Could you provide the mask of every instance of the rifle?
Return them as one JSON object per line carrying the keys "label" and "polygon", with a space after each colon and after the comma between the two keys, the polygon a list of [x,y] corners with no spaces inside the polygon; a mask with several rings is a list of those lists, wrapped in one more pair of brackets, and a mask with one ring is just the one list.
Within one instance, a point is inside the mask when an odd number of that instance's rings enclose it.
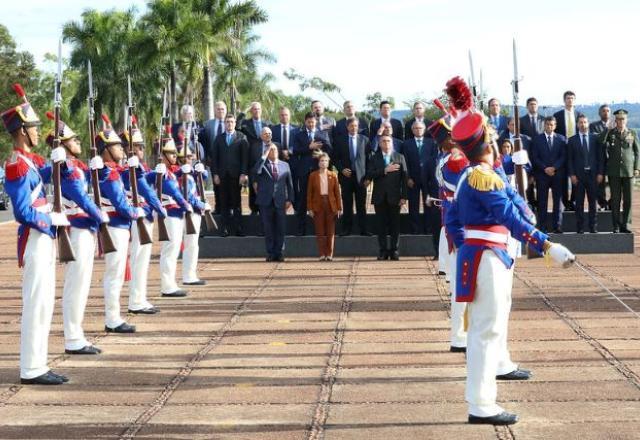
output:
{"label": "rifle", "polygon": [[[197,233],[192,217],[193,213],[189,212],[185,212],[186,232],[187,235],[192,235]],[[188,173],[183,173],[181,180],[181,184],[183,196],[188,204]],[[190,121],[188,127],[189,128],[185,128],[185,136],[183,140],[183,146],[182,146],[185,159],[187,154],[188,144],[187,132],[190,132],[193,125],[193,121]],[[185,125],[183,121],[183,128]]]}
{"label": "rifle", "polygon": [[[90,60],[87,61],[88,83],[88,117],[91,157],[95,157],[98,155],[95,143],[95,125],[94,98],[92,76],[92,69]],[[109,233],[106,223],[100,223],[98,233],[98,239],[103,253],[107,254],[117,250]],[[99,180],[98,169],[91,170],[91,180],[95,204],[101,209],[101,194],[99,184]]]}
{"label": "rifle", "polygon": [[[201,173],[196,173],[194,172],[198,195],[203,204],[207,202],[205,195],[203,177]],[[204,217],[207,231],[213,232],[219,228],[212,214],[211,209],[207,209],[204,213]],[[197,142],[197,135],[194,124],[191,131],[191,137],[195,150],[196,162],[200,163],[202,159],[199,146]],[[193,105],[193,95],[192,97],[191,105],[195,112],[195,108]],[[194,117],[195,120],[195,113]]]}
{"label": "rifle", "polygon": [[[163,106],[162,113],[158,130],[158,156],[161,156],[162,142],[162,134],[163,120],[165,116],[167,108],[167,90],[165,86],[163,97]],[[158,238],[160,242],[170,241],[170,239],[164,218],[157,216],[158,224]],[[162,202],[162,197],[163,175],[157,173],[155,182],[157,198]]]}
{"label": "rifle", "polygon": [[[61,90],[62,76],[62,43],[59,39],[58,50],[58,62],[54,88],[54,132],[53,149],[60,147],[60,131],[59,127],[60,119],[60,112],[62,100]],[[70,241],[67,229],[63,226],[56,226],[59,260],[63,263],[75,261],[75,256]],[[53,211],[57,213],[62,213],[61,174],[61,163],[53,163],[52,180],[53,178],[53,193],[54,197],[53,204]],[[26,96],[23,97],[26,102]]]}
{"label": "rifle", "polygon": [[[129,157],[133,156],[132,135],[132,129],[133,123],[132,119],[133,115],[133,106],[131,88],[131,80],[129,74],[127,78],[128,96],[126,124],[129,135],[129,140],[127,150],[127,156]],[[139,201],[137,183],[137,177],[135,168],[129,166],[129,176],[133,207],[139,208]],[[146,227],[143,216],[136,219],[140,244],[144,245],[152,243],[152,239]]]}

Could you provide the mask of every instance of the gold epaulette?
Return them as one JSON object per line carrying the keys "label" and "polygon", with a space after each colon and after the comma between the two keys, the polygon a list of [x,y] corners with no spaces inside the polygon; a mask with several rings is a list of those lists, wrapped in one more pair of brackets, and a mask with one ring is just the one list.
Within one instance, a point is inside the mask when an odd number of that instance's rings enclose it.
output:
{"label": "gold epaulette", "polygon": [[479,191],[488,191],[504,189],[505,183],[495,171],[483,169],[481,166],[477,166],[469,173],[468,180],[470,186]]}

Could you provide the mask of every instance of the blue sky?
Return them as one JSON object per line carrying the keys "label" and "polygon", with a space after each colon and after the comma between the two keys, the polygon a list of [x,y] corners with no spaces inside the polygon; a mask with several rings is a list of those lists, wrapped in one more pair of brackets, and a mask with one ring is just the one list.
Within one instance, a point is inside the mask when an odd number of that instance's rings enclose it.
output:
{"label": "blue sky", "polygon": [[[599,0],[564,1],[540,0],[533,2],[512,1],[376,0],[258,0],[259,4],[269,12],[270,22],[255,29],[262,37],[262,44],[276,55],[278,63],[263,67],[277,76],[277,86],[290,93],[297,93],[297,85],[281,76],[284,70],[292,68],[308,76],[319,76],[340,86],[344,96],[362,104],[367,94],[377,91],[395,97],[398,104],[417,95],[429,98],[437,96],[447,79],[455,75],[469,76],[468,51],[472,51],[477,75],[482,67],[485,91],[506,103],[511,101],[510,79],[512,75],[511,42],[514,35],[518,41],[521,82],[521,102],[533,94],[546,104],[560,104],[564,90],[575,90],[578,103],[640,101],[640,83],[637,79],[639,64],[636,48],[639,35],[640,2],[610,3]],[[78,18],[82,10],[91,7],[99,9],[136,7],[144,12],[144,0],[59,0],[24,0],[4,4],[1,22],[7,26],[21,48],[33,52],[40,63],[43,53],[54,51],[63,23]]]}

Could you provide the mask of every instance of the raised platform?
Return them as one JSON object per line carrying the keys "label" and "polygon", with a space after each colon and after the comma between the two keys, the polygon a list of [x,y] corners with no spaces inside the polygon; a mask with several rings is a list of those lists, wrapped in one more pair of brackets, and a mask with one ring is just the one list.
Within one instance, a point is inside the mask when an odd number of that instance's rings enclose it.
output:
{"label": "raised platform", "polygon": [[[634,253],[634,235],[606,233],[588,234],[565,233],[563,234],[551,234],[552,240],[564,244],[577,254],[612,253],[610,254]],[[250,236],[246,237],[231,237],[205,236],[200,239],[200,258],[227,258],[260,257],[265,256],[265,242],[263,237]],[[334,255],[339,257],[346,256],[377,256],[378,252],[377,237],[352,236],[336,237]],[[400,255],[405,256],[435,256],[432,235],[401,235],[400,240]],[[287,236],[285,240],[285,256],[290,257],[314,257],[318,255],[315,236]]]}

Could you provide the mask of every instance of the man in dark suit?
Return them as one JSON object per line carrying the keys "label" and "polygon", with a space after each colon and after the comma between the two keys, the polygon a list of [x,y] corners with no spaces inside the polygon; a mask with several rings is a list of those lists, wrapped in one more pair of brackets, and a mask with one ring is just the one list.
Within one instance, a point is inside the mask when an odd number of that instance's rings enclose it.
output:
{"label": "man in dark suit", "polygon": [[[251,150],[257,150],[262,142],[261,137],[262,129],[271,125],[270,122],[262,119],[262,112],[261,103],[257,102],[252,102],[250,108],[251,118],[243,120],[240,130],[245,134]],[[249,205],[252,215],[258,215],[258,208],[255,202],[255,192],[252,185],[249,186]],[[259,157],[252,156],[249,160],[248,169],[251,170],[255,165]]]}
{"label": "man in dark suit", "polygon": [[295,159],[294,182],[294,186],[296,206],[296,215],[298,219],[298,228],[297,235],[306,235],[306,223],[307,209],[306,205],[307,195],[308,176],[312,170],[317,169],[317,157],[322,151],[331,155],[332,149],[331,144],[325,133],[316,128],[317,121],[315,113],[309,112],[305,116],[305,127],[296,134],[293,145],[293,156]]}
{"label": "man in dark suit", "polygon": [[533,138],[544,131],[544,117],[538,113],[538,103],[536,97],[531,97],[526,100],[527,113],[520,118],[520,133]]}
{"label": "man in dark suit", "polygon": [[324,104],[318,100],[314,100],[311,105],[311,109],[315,116],[317,121],[316,125],[317,129],[323,132],[329,140],[332,143],[332,139],[333,129],[336,124],[335,119],[324,114]]}
{"label": "man in dark suit", "polygon": [[[205,152],[205,162],[208,167],[212,167],[213,146],[216,138],[225,131],[225,125],[224,120],[227,113],[227,108],[224,101],[219,101],[214,104],[214,118],[211,119],[205,122],[204,127],[199,136],[199,142],[203,145]],[[215,203],[214,214],[220,214],[219,186],[214,184],[214,193]]]}
{"label": "man in dark suit", "polygon": [[[425,118],[425,107],[424,103],[420,101],[416,101],[413,106],[413,117],[406,121],[404,128],[404,139],[408,139],[413,138],[413,125],[415,122],[419,122],[423,123],[426,128],[433,122]],[[425,130],[424,136],[430,137],[430,133]]]}
{"label": "man in dark suit", "polygon": [[290,123],[290,110],[286,107],[282,106],[279,111],[279,117],[280,123],[271,127],[273,142],[280,145],[280,155],[279,159],[288,162],[290,161],[292,154],[292,142],[299,129],[299,127]]}
{"label": "man in dark suit", "polygon": [[[380,149],[375,153],[370,161],[368,172],[368,178],[373,181],[374,185],[372,196],[372,203],[375,208],[378,230],[379,253],[378,260],[398,260],[399,231],[400,209],[407,203],[407,191],[408,169],[403,155],[393,150],[391,136],[383,136],[380,142]],[[387,230],[390,237],[390,243],[387,245]]]}
{"label": "man in dark suit", "polygon": [[[507,125],[507,129],[499,136],[498,141],[498,145],[501,146],[504,140],[509,140],[513,146],[514,145],[516,136],[515,131],[515,118],[509,117]],[[531,145],[531,138],[525,134],[521,131],[520,140],[521,138],[523,148],[525,148],[529,154]]]}
{"label": "man in dark suit", "polygon": [[576,211],[577,233],[584,233],[584,203],[585,191],[588,200],[589,214],[589,226],[591,234],[597,232],[596,216],[597,208],[596,204],[597,192],[597,184],[603,181],[604,168],[601,159],[601,154],[597,140],[597,135],[589,133],[589,124],[586,116],[582,115],[578,117],[578,133],[568,140],[568,174],[576,189]]}
{"label": "man in dark suit", "polygon": [[403,141],[393,136],[394,131],[391,123],[387,121],[382,124],[378,130],[377,134],[373,138],[370,144],[372,153],[376,152],[378,149],[380,141],[383,136],[391,136],[393,149],[398,152],[402,153],[402,145]]}
{"label": "man in dark suit", "polygon": [[[566,91],[563,95],[564,105],[564,109],[560,110],[553,115],[556,119],[557,123],[556,132],[567,139],[575,135],[577,131],[577,119],[581,114],[575,109],[575,102],[576,96],[574,92],[570,91]],[[569,191],[569,181],[568,176],[565,176],[562,183],[563,204],[567,210],[574,210],[575,191],[572,185],[571,194]]]}
{"label": "man in dark suit", "polygon": [[[615,123],[611,117],[611,110],[608,104],[604,104],[599,107],[599,115],[600,119],[589,124],[589,131],[594,134],[599,135],[606,130],[615,128]],[[608,209],[609,205],[606,196],[606,189],[607,183],[605,178],[598,185],[598,193],[597,200],[600,210]]]}
{"label": "man in dark suit", "polygon": [[370,125],[369,135],[371,143],[376,136],[382,135],[381,127],[387,122],[391,124],[393,137],[401,141],[403,140],[403,127],[401,121],[391,117],[391,105],[389,101],[383,100],[385,101],[381,101],[379,109],[380,113],[380,117],[372,121]]}
{"label": "man in dark suit", "polygon": [[435,163],[433,159],[437,154],[437,148],[433,139],[425,137],[426,126],[423,122],[417,121],[413,123],[411,138],[406,138],[402,146],[402,150],[408,169],[408,200],[412,234],[424,234],[430,227],[429,208],[424,206],[422,219],[420,215],[420,199],[425,200],[428,193],[428,183],[423,178],[428,174],[424,169]]}
{"label": "man in dark suit", "polygon": [[499,135],[507,129],[508,117],[500,114],[501,108],[500,101],[496,98],[491,98],[488,102],[489,109],[489,113],[488,120],[489,124],[493,126],[498,134]]}
{"label": "man in dark suit", "polygon": [[359,123],[357,117],[350,117],[347,124],[348,134],[334,137],[334,160],[338,173],[343,207],[342,226],[341,236],[346,236],[352,234],[353,214],[353,203],[355,198],[356,211],[359,230],[361,235],[370,236],[366,223],[366,203],[367,189],[369,182],[366,178],[367,164],[370,153],[369,140],[365,135],[359,133]]}
{"label": "man in dark suit", "polygon": [[[230,226],[233,225],[237,236],[243,236],[241,221],[242,221],[241,206],[241,187],[247,183],[249,146],[245,135],[235,130],[235,117],[229,113],[225,118],[225,132],[216,137],[213,148],[212,165],[213,182],[220,187],[220,196],[222,220],[221,236],[229,236]],[[233,210],[233,224],[231,221],[231,210]]]}
{"label": "man in dark suit", "polygon": [[358,122],[358,133],[367,137],[369,137],[369,130],[367,122],[362,118],[357,117],[356,112],[355,104],[351,101],[346,101],[343,105],[343,110],[345,117],[339,120],[336,124],[333,130],[333,135],[332,139],[335,141],[336,138],[341,136],[344,137],[348,135],[347,121],[351,118],[357,118]]}
{"label": "man in dark suit", "polygon": [[294,199],[292,178],[289,166],[286,162],[278,160],[278,150],[275,144],[271,144],[267,152],[254,167],[253,173],[256,178],[256,203],[259,207],[264,231],[267,256],[265,261],[285,261],[283,256],[286,221],[286,212],[292,205]]}
{"label": "man in dark suit", "polygon": [[539,229],[547,231],[547,221],[548,193],[551,188],[553,201],[553,216],[552,221],[553,232],[562,233],[562,210],[561,203],[562,181],[565,177],[566,155],[566,138],[554,132],[556,123],[555,117],[546,117],[544,132],[534,138],[530,157],[538,191],[538,215]]}

